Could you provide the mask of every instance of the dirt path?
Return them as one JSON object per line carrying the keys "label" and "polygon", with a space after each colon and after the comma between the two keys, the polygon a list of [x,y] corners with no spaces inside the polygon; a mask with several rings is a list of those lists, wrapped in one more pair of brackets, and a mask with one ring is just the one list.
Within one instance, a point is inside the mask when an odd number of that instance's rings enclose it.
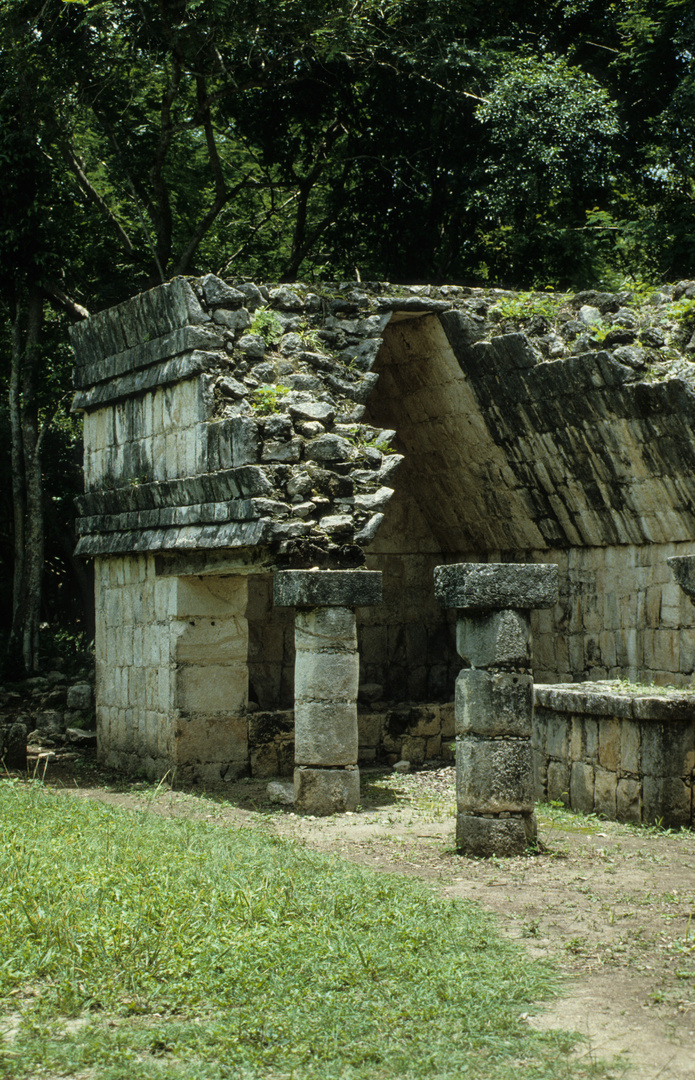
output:
{"label": "dirt path", "polygon": [[695,834],[632,828],[543,807],[539,814],[543,852],[525,858],[465,860],[454,853],[453,768],[438,768],[407,775],[363,773],[363,809],[355,814],[326,819],[303,818],[268,802],[265,781],[245,780],[208,794],[153,789],[145,784],[126,786],[77,761],[49,766],[46,782],[74,795],[100,799],[126,807],[202,818],[223,825],[257,825],[320,850],[380,869],[413,875],[436,882],[444,895],[471,899],[498,914],[501,931],[522,941],[532,956],[552,959],[566,975],[563,995],[528,1022],[540,1028],[560,1027],[578,1031],[588,1038],[578,1052],[600,1057],[624,1056],[627,1080],[695,1080]]}

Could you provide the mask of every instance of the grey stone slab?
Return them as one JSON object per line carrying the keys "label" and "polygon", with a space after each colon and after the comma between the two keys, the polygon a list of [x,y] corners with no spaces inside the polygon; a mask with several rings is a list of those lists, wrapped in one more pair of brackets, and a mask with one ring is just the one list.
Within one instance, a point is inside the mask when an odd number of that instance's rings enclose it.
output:
{"label": "grey stone slab", "polygon": [[642,786],[642,819],[645,823],[661,825],[665,827],[690,827],[693,823],[693,789],[681,776],[644,776]]}
{"label": "grey stone slab", "polygon": [[273,592],[274,605],[280,607],[363,606],[381,603],[382,595],[382,576],[380,571],[320,571],[289,570],[275,572]]}
{"label": "grey stone slab", "polygon": [[475,669],[463,669],[456,680],[455,713],[456,734],[464,735],[470,733],[489,738],[508,736],[519,738],[530,738],[531,734],[533,703],[532,699],[533,683],[531,676],[512,673],[491,673]]}
{"label": "grey stone slab", "polygon": [[573,762],[571,767],[570,788],[570,805],[574,810],[589,813],[594,811],[594,767],[583,762]]}
{"label": "grey stone slab", "polygon": [[530,620],[527,611],[494,611],[489,614],[472,612],[457,619],[456,636],[456,647],[460,656],[474,667],[483,668],[496,666],[529,667],[531,662],[530,643]]}
{"label": "grey stone slab", "polygon": [[336,412],[335,407],[325,402],[313,401],[307,401],[308,402],[293,403],[289,405],[289,413],[295,420],[317,421],[327,425],[332,423],[335,417]]}
{"label": "grey stone slab", "polygon": [[691,721],[680,722],[674,721],[668,723],[646,722],[640,725],[641,735],[641,773],[653,777],[684,776],[690,774],[695,766],[695,727]]}
{"label": "grey stone slab", "polygon": [[546,794],[549,802],[560,802],[569,806],[570,778],[570,764],[564,761],[549,761],[547,767],[547,783]]}
{"label": "grey stone slab", "polygon": [[529,740],[487,740],[466,737],[457,739],[456,750],[456,774],[458,811],[471,813],[530,812],[533,808],[535,797],[533,774],[532,752]]}
{"label": "grey stone slab", "polygon": [[339,769],[320,769],[300,766],[294,770],[295,809],[301,812],[323,816],[357,810],[360,802],[360,780],[358,767]]}
{"label": "grey stone slab", "polygon": [[459,854],[472,857],[509,857],[523,854],[537,839],[537,826],[535,815],[527,815],[520,817],[498,818],[458,813],[456,824],[456,846]]}
{"label": "grey stone slab", "polygon": [[641,796],[642,788],[639,780],[622,778],[616,784],[616,819],[621,822],[639,824],[642,820],[642,803]]}
{"label": "grey stone slab", "polygon": [[295,764],[322,767],[356,765],[358,756],[358,731],[356,702],[342,701],[303,701],[295,700]]}
{"label": "grey stone slab", "polygon": [[510,609],[526,610],[553,606],[558,600],[558,567],[553,564],[460,563],[436,567],[434,573],[436,598],[442,606],[459,610]]}

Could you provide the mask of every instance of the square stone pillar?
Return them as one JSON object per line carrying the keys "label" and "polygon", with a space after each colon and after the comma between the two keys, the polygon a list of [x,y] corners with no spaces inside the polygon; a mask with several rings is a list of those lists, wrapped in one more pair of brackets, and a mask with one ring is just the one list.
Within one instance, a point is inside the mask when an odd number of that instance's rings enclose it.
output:
{"label": "square stone pillar", "polygon": [[360,799],[358,751],[357,701],[359,677],[359,663],[354,607],[381,602],[381,573],[374,571],[317,571],[290,570],[276,572],[274,580],[274,605],[295,608],[295,760],[294,783],[296,809],[322,816],[356,809]]}
{"label": "square stone pillar", "polygon": [[456,844],[461,855],[480,856],[521,854],[537,836],[531,743],[533,707],[533,681],[531,661],[530,609],[555,605],[558,592],[558,568],[554,565],[524,564],[456,564],[435,568],[435,596],[443,606],[457,608],[457,651],[466,664],[457,677],[455,703],[457,812]]}

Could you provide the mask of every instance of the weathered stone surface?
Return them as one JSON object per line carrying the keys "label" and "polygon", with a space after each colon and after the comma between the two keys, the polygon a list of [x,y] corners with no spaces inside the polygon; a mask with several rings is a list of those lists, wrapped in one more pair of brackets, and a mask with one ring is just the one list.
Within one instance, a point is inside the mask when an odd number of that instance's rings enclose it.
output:
{"label": "weathered stone surface", "polygon": [[494,673],[473,669],[463,669],[456,680],[456,735],[474,734],[488,738],[507,736],[519,738],[530,738],[531,734],[533,706],[533,681],[531,676],[514,673]]}
{"label": "weathered stone surface", "polygon": [[307,701],[297,700],[295,704],[295,764],[300,765],[309,765],[325,767],[355,765],[358,757],[358,736],[357,711],[354,703],[339,700]]}
{"label": "weathered stone surface", "polygon": [[465,611],[492,609],[516,609],[525,610],[548,607],[556,603],[558,592],[558,570],[556,565],[529,564],[473,563],[440,566],[435,569],[435,592],[437,599],[443,606]]}
{"label": "weathered stone surface", "polygon": [[212,274],[207,274],[199,281],[207,303],[213,307],[234,308],[239,307],[245,300],[244,294],[238,290],[231,287],[219,278]]}
{"label": "weathered stone surface", "polygon": [[357,652],[342,651],[338,652],[329,652],[324,649],[310,652],[298,649],[295,666],[295,703],[304,702],[355,702],[357,698],[359,675],[359,658]]}
{"label": "weathered stone surface", "polygon": [[299,767],[294,770],[294,782],[295,806],[299,811],[320,816],[324,816],[356,810],[360,800],[360,780],[358,767],[339,769],[322,769]]}
{"label": "weathered stone surface", "polygon": [[519,817],[500,818],[458,813],[456,821],[456,846],[459,854],[474,857],[507,856],[521,855],[535,842],[537,834],[536,820],[534,815]]}
{"label": "weathered stone surface", "polygon": [[531,813],[535,799],[531,746],[529,740],[487,740],[467,738],[457,740],[456,753],[457,800],[459,812],[468,813],[495,813],[510,811]]}
{"label": "weathered stone surface", "polygon": [[79,683],[68,686],[66,702],[68,709],[89,711],[93,705],[93,693],[91,684],[87,683]]}
{"label": "weathered stone surface", "polygon": [[279,607],[360,606],[380,603],[382,598],[381,587],[382,576],[380,571],[315,571],[290,570],[277,572],[274,577],[273,596],[274,604]]}
{"label": "weathered stone surface", "polygon": [[530,663],[530,620],[526,612],[509,610],[486,613],[473,612],[457,620],[456,637],[456,649],[462,658],[476,668],[501,667],[527,667]]}

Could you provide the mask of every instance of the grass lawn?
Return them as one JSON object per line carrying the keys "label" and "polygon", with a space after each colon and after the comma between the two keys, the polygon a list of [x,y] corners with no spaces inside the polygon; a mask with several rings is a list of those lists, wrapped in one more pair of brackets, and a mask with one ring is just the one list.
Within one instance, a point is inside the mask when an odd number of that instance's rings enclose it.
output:
{"label": "grass lawn", "polygon": [[553,991],[552,971],[529,960],[521,948],[499,937],[493,920],[472,904],[443,900],[421,883],[360,868],[253,830],[127,811],[50,792],[39,783],[0,782],[0,1029],[0,1077],[159,1078],[187,1080],[311,1078],[350,1080],[429,1077],[474,1080],[572,1080],[604,1071],[568,1056],[575,1040],[567,1034],[531,1031],[522,1015]]}

